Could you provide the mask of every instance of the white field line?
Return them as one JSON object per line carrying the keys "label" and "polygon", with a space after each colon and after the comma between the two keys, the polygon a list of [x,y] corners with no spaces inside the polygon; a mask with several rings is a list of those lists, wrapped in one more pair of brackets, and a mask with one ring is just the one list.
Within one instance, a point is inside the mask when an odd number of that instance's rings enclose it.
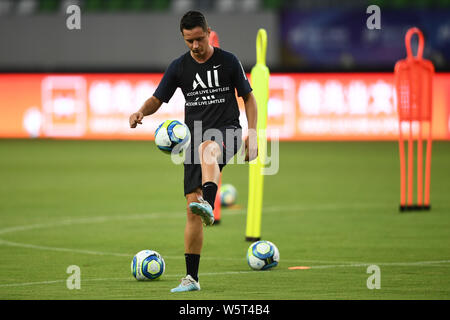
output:
{"label": "white field line", "polygon": [[[281,212],[285,211],[289,212],[294,211],[307,211],[305,212],[314,211],[330,210],[353,209],[380,208],[395,208],[395,206],[390,206],[389,204],[371,203],[358,203],[346,204],[338,203],[336,204],[321,204],[307,205],[309,204],[299,205],[282,206],[264,207],[263,210],[263,214],[266,213]],[[238,209],[230,209],[222,212],[226,215],[232,215],[247,214],[247,208],[240,208]]]}
{"label": "white field line", "polygon": [[436,261],[428,261],[406,262],[386,262],[362,263],[348,264],[328,265],[312,266],[309,268],[314,269],[340,268],[343,267],[343,268],[350,267],[367,267],[371,265],[384,266],[401,266],[399,267],[406,266],[404,267],[411,266],[432,266],[442,264],[446,264],[450,263],[450,260],[438,260]]}
{"label": "white field line", "polygon": [[[175,212],[119,215],[115,216],[104,216],[76,218],[67,218],[63,220],[55,222],[17,226],[0,229],[0,235],[10,233],[49,228],[69,226],[80,224],[102,223],[111,221],[155,219],[164,218],[184,218],[184,213],[178,211]],[[375,208],[387,207],[386,205],[375,203],[357,203],[347,204],[338,203],[332,204],[281,206],[264,208],[264,212],[296,211],[333,210],[347,208],[358,208],[363,209],[368,207]],[[124,253],[104,252],[89,250],[65,248],[38,245],[21,243],[0,239],[0,245],[5,245],[32,249],[76,253],[84,254],[108,256],[131,257],[133,254]],[[288,260],[283,260],[284,262],[297,263],[311,262],[314,263],[336,263],[336,261],[318,260],[306,260],[302,259]],[[223,215],[246,214],[246,208],[235,210],[224,210]],[[238,258],[215,257],[201,257],[205,260],[245,260]],[[183,259],[183,256],[165,256],[166,259]],[[353,264],[357,264],[360,262],[346,261],[340,261],[342,263]]]}
{"label": "white field line", "polygon": [[[153,219],[165,217],[173,217],[169,214],[157,213],[150,213],[148,214],[136,214],[113,216],[87,217],[81,218],[68,218],[64,220],[56,222],[35,224],[18,226],[5,228],[0,230],[0,235],[4,234],[37,229],[50,228],[55,227],[70,226],[78,224],[102,223],[111,221],[130,220]],[[175,217],[178,218],[182,215]]]}
{"label": "white field line", "polygon": [[[57,222],[45,223],[8,227],[0,230],[0,235],[10,233],[27,231],[39,229],[59,227],[70,226],[80,224],[102,223],[111,221],[132,220],[154,219],[165,218],[184,218],[184,213],[180,212],[172,212],[168,213],[157,213],[135,214],[112,216],[86,217],[80,218],[67,218]],[[265,212],[293,211],[302,210],[308,211],[317,210],[327,210],[349,208],[380,207],[380,204],[373,204],[355,203],[353,204],[337,204],[307,205],[269,207],[264,209]],[[122,253],[104,252],[89,250],[75,249],[55,247],[38,245],[14,242],[0,239],[0,245],[5,245],[32,249],[75,253],[108,256],[118,256],[129,257],[133,254]],[[336,263],[336,261],[314,260],[283,260],[291,263],[303,262],[330,263]],[[230,211],[224,211],[224,215],[242,214],[246,213],[246,208]],[[243,260],[238,258],[212,257],[202,257],[202,259],[209,260]],[[182,259],[183,257],[164,256],[167,259]],[[342,261],[342,263],[358,263],[354,262]]]}
{"label": "white field line", "polygon": [[[105,256],[111,256],[126,257],[130,258],[135,254],[129,253],[125,253],[105,252],[89,250],[77,249],[55,247],[38,245],[23,243],[14,242],[0,239],[0,245],[2,245],[40,250],[53,251],[61,252],[78,253],[83,254]],[[294,259],[283,259],[284,262],[293,263],[302,263],[306,262],[323,263],[336,263],[337,261],[321,260]],[[201,260],[232,261],[246,261],[246,258],[219,257],[212,257],[204,256]],[[164,256],[164,259],[184,259],[183,255],[178,256]],[[357,263],[359,262],[354,262],[338,261],[343,263]]]}
{"label": "white field line", "polygon": [[[37,282],[14,283],[6,284],[0,284],[0,288],[5,287],[16,287],[36,285],[40,285],[60,283],[65,283],[68,279],[60,280],[41,281]],[[82,278],[81,281],[82,282],[109,281],[136,281],[131,275],[127,278],[90,278],[86,279]],[[254,273],[256,272],[251,270],[249,271],[223,272],[217,273],[200,273],[199,276],[211,276],[222,275],[250,273]],[[164,274],[164,278],[168,277],[171,278],[181,278],[185,276],[184,274]]]}
{"label": "white field line", "polygon": [[[439,260],[437,261],[429,261],[407,262],[396,262],[374,263],[343,264],[335,265],[328,265],[310,266],[311,269],[340,268],[365,267],[372,265],[383,266],[432,266],[450,263],[450,260]],[[67,279],[62,280],[54,280],[34,282],[0,284],[0,288],[7,287],[17,287],[37,285],[42,285],[60,283],[65,283]],[[252,270],[247,271],[238,271],[218,272],[200,273],[199,276],[237,275],[244,274],[260,274],[260,272]],[[82,279],[81,282],[108,281],[136,281],[131,276],[127,278],[102,278]],[[168,274],[163,277],[180,278],[184,276],[184,274]],[[282,269],[283,272],[296,272],[291,270]],[[308,272],[304,270],[301,272]]]}
{"label": "white field line", "polygon": [[[165,213],[133,214],[128,215],[76,218],[70,218],[57,222],[17,226],[0,229],[0,234],[12,233],[16,232],[80,224],[101,223],[112,221],[129,220],[154,219],[161,218],[183,218],[184,214],[180,212]],[[264,212],[295,211],[299,210],[302,211],[343,209],[344,208],[363,209],[368,207],[375,208],[384,208],[388,205],[377,204],[355,203],[353,204],[341,204],[305,205],[270,207],[264,209]],[[0,239],[0,245],[20,247],[33,249],[77,253],[95,255],[101,255],[125,257],[131,257],[132,254],[123,253],[105,252],[77,249],[63,248],[20,243]],[[441,260],[439,261],[403,262],[381,263],[370,263],[348,262],[342,261],[343,264],[339,264],[310,266],[311,269],[318,269],[348,267],[365,267],[374,264],[378,265],[403,266],[421,266],[450,263],[450,260]],[[65,280],[53,280],[51,281],[32,282],[15,284],[1,284],[0,287],[36,285],[57,283],[67,281]],[[255,271],[232,271],[230,272],[206,273],[200,274],[204,276],[243,274],[255,273]],[[336,263],[336,261],[314,260],[299,259],[295,260],[290,259],[285,261],[283,258],[283,262],[296,263],[312,262],[317,263]],[[201,257],[205,260],[246,260],[239,258],[214,257]],[[223,211],[224,215],[243,214],[247,213],[245,208],[233,211]],[[84,279],[84,281],[128,280],[130,278],[114,279],[109,278],[107,279]],[[184,259],[184,257],[166,256],[165,259]],[[167,277],[181,277],[184,275],[164,275]]]}
{"label": "white field line", "polygon": [[[79,218],[67,218],[58,222],[45,223],[17,226],[0,229],[0,235],[17,232],[37,229],[67,226],[79,224],[102,223],[110,221],[131,220],[149,219],[168,218],[184,218],[184,213],[180,211],[174,212],[166,212],[139,214],[132,214],[112,216],[87,217]],[[346,204],[339,203],[335,204],[305,205],[284,206],[268,207],[263,209],[263,212],[296,211],[312,211],[346,209],[363,209],[368,207],[373,208],[386,208],[391,206],[381,204],[371,203],[360,203]],[[246,208],[240,208],[242,209],[230,210],[223,210],[224,215],[246,214]]]}
{"label": "white field line", "polygon": [[107,252],[103,252],[88,250],[76,249],[64,248],[44,246],[30,244],[13,242],[0,239],[0,245],[4,245],[18,247],[33,249],[39,250],[54,251],[64,252],[77,253],[93,255],[119,256],[130,257],[130,254],[119,253]]}

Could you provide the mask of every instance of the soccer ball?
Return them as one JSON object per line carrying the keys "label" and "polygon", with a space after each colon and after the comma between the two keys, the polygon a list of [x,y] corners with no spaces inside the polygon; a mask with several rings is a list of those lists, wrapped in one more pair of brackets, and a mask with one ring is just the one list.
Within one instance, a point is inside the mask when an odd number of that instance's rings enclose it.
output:
{"label": "soccer ball", "polygon": [[221,205],[225,207],[227,207],[235,204],[236,203],[237,193],[236,189],[233,185],[229,184],[225,184],[220,187],[220,193]]}
{"label": "soccer ball", "polygon": [[248,264],[252,269],[257,270],[266,270],[277,266],[280,258],[279,252],[277,247],[273,243],[269,241],[262,240],[252,243],[249,247],[247,253],[247,260]]}
{"label": "soccer ball", "polygon": [[183,123],[177,120],[166,120],[158,126],[155,132],[155,143],[159,149],[166,153],[170,153],[173,151],[176,153],[178,153],[185,149],[190,143],[190,132],[187,126]]}
{"label": "soccer ball", "polygon": [[135,255],[132,260],[131,265],[131,271],[134,277],[138,280],[154,280],[160,278],[163,274],[165,270],[165,264],[164,260],[161,255],[157,252],[152,250],[142,250]]}

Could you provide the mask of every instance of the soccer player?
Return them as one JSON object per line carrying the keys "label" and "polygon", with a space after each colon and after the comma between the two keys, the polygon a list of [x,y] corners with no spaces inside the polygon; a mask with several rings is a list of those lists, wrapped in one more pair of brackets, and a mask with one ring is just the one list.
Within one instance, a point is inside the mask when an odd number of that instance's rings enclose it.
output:
{"label": "soccer player", "polygon": [[200,290],[198,272],[203,240],[203,226],[211,226],[214,221],[213,209],[221,171],[226,164],[240,149],[242,142],[242,131],[239,121],[239,111],[235,91],[244,101],[249,130],[249,134],[245,142],[245,161],[256,159],[258,150],[256,137],[257,109],[256,101],[246,75],[240,62],[234,54],[208,44],[211,31],[203,14],[197,11],[188,11],[180,20],[180,30],[189,51],[173,61],[166,70],[162,79],[153,96],[149,98],[137,112],[132,114],[129,119],[130,127],[133,128],[142,123],[143,118],[156,112],[164,102],[168,102],[179,86],[185,96],[185,122],[191,132],[191,141],[184,163],[184,192],[187,203],[187,217],[184,235],[186,274],[179,286],[170,291],[177,292]]}

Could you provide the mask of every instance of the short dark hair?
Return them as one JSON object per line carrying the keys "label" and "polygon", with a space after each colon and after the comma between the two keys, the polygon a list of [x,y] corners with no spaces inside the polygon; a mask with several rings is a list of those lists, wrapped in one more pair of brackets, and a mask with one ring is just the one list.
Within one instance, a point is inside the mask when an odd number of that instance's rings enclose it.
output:
{"label": "short dark hair", "polygon": [[180,22],[180,32],[183,33],[183,29],[190,30],[194,29],[196,27],[200,27],[205,31],[207,31],[208,27],[208,25],[206,19],[202,13],[198,11],[188,11],[188,12],[184,14]]}

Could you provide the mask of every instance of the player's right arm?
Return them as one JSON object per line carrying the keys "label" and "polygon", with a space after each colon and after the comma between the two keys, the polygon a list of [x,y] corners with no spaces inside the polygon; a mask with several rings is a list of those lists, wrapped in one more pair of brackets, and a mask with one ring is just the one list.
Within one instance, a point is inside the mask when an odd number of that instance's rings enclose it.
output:
{"label": "player's right arm", "polygon": [[148,99],[147,99],[139,110],[131,115],[129,119],[130,127],[132,128],[136,128],[137,124],[142,124],[142,119],[146,116],[150,115],[154,113],[159,109],[162,104],[162,101],[157,98],[158,97],[153,96]]}

